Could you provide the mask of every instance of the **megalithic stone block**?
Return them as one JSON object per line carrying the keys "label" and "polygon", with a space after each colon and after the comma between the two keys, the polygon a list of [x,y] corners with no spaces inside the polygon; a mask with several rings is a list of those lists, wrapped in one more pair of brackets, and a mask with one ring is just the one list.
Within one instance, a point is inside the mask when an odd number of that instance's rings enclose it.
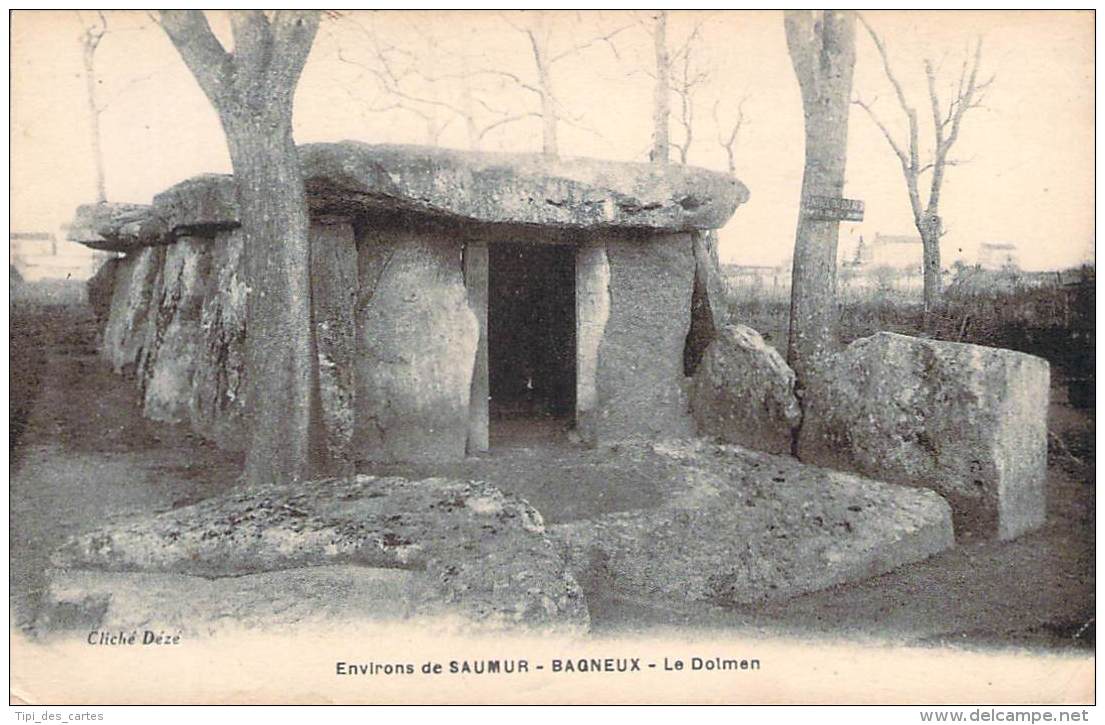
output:
{"label": "megalithic stone block", "polygon": [[951,503],[957,536],[970,534],[1009,540],[1044,524],[1049,367],[1044,359],[1010,350],[916,338],[890,333],[880,333],[857,341],[839,354],[807,390],[798,454],[804,462],[858,472],[880,480],[934,489]]}
{"label": "megalithic stone block", "polygon": [[699,435],[717,437],[728,442],[771,453],[790,454],[792,445],[792,431],[801,421],[801,409],[795,393],[795,375],[777,351],[766,343],[757,331],[742,325],[728,325],[720,330],[720,334],[708,347],[694,376],[691,397],[691,406]]}
{"label": "megalithic stone block", "polygon": [[359,297],[357,323],[356,397],[354,443],[358,459],[380,462],[463,460],[467,448],[472,371],[479,338],[479,324],[470,308],[463,277],[461,243],[443,236],[396,230],[368,230],[359,242]]}
{"label": "megalithic stone block", "polygon": [[310,224],[312,317],[315,330],[318,365],[318,390],[322,429],[320,439],[328,469],[336,474],[347,475],[353,472],[354,457],[352,447],[355,387],[354,363],[356,356],[355,306],[358,290],[357,255],[353,227],[347,218],[326,218]]}
{"label": "megalithic stone block", "polygon": [[467,451],[470,454],[487,451],[489,447],[489,399],[488,310],[489,257],[487,244],[483,242],[469,242],[464,248],[464,280],[468,293],[469,305],[479,324],[479,339],[472,373]]}
{"label": "megalithic stone block", "polygon": [[578,433],[590,442],[594,441],[594,424],[598,411],[597,373],[599,349],[610,313],[610,296],[609,292],[610,270],[604,241],[598,240],[579,245],[576,254],[576,319],[577,365],[576,420]]}
{"label": "megalithic stone block", "polygon": [[156,282],[159,277],[166,247],[146,247],[127,254],[117,272],[112,298],[112,308],[104,332],[101,351],[103,356],[117,373],[134,374],[146,343],[146,326],[155,304],[154,297]]}
{"label": "megalithic stone block", "polygon": [[211,243],[209,239],[183,237],[166,249],[162,272],[162,285],[153,323],[149,326],[151,351],[144,377],[144,414],[150,419],[171,422],[183,422],[189,418],[194,373],[198,366],[203,339],[202,312],[210,276],[211,256]]}
{"label": "megalithic stone block", "polygon": [[[672,234],[640,239],[611,235],[605,240],[605,269],[596,254],[595,281],[599,304],[606,300],[606,315],[597,345],[588,340],[588,349],[595,348],[593,400],[578,399],[581,432],[586,439],[602,444],[637,438],[656,439],[687,437],[693,429],[684,387],[684,349],[689,328],[695,265],[690,234]],[[584,297],[577,260],[577,310]],[[580,359],[580,378],[584,377],[584,359]],[[580,336],[581,357],[584,342]],[[591,392],[581,388],[580,395]],[[602,290],[603,275],[607,284]]]}
{"label": "megalithic stone block", "polygon": [[214,441],[223,450],[239,451],[245,449],[247,432],[246,417],[245,349],[247,288],[245,277],[244,238],[241,230],[218,232],[213,243],[211,278],[201,314],[202,335],[191,395],[190,412],[192,428],[199,434]]}

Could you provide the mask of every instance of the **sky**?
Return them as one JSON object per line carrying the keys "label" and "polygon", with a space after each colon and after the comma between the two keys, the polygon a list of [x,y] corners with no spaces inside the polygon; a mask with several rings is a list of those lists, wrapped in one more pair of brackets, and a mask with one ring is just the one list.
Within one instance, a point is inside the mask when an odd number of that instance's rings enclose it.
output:
{"label": "sky", "polygon": [[[973,261],[982,242],[1015,242],[1023,269],[1057,269],[1094,258],[1094,25],[1090,11],[896,11],[864,13],[884,40],[893,66],[922,122],[923,142],[931,139],[923,60],[936,63],[942,97],[947,98],[969,44],[982,37],[982,73],[996,76],[984,106],[968,113],[952,157],[963,162],[949,169],[942,202],[944,262]],[[677,52],[697,25],[691,67],[708,76],[694,98],[695,123],[688,163],[724,172],[727,158],[717,138],[728,133],[742,98],[744,120],[736,142],[736,174],[752,194],[721,232],[720,254],[724,262],[772,265],[785,262],[793,249],[803,163],[803,116],[798,87],[787,51],[781,13],[773,11],[670,12],[668,45]],[[536,77],[527,39],[518,29],[533,19],[525,14],[471,11],[349,13],[324,19],[295,96],[295,135],[298,143],[352,139],[370,142],[426,143],[427,123],[411,110],[390,107],[395,99],[377,82],[378,58],[372,48],[387,44],[392,59],[411,58],[422,76],[465,75],[488,110],[484,123],[534,110],[535,96],[506,79],[505,72],[528,84]],[[146,14],[136,11],[107,12],[108,29],[95,58],[108,200],[146,202],[159,191],[194,174],[231,170],[225,141],[215,113],[163,32]],[[89,113],[79,38],[96,13],[68,11],[14,11],[11,20],[11,230],[56,230],[70,219],[76,206],[96,198]],[[646,161],[652,126],[651,19],[645,12],[563,12],[549,16],[551,50],[565,56],[552,68],[556,94],[570,122],[560,125],[561,155]],[[851,107],[845,196],[866,202],[864,222],[841,224],[842,254],[878,234],[916,234],[898,161],[878,129],[858,106]],[[859,26],[854,93],[874,107],[893,132],[904,138],[905,124],[871,40]],[[540,151],[540,121],[528,118],[490,130],[481,144],[485,150]],[[441,105],[418,105],[443,127],[436,142],[461,148],[469,144],[464,124]],[[412,73],[404,79],[404,92],[449,104],[457,102],[455,81],[430,83]],[[211,14],[212,27],[230,50],[232,46],[225,16]],[[672,137],[681,142],[678,99],[673,99]],[[610,42],[586,42],[613,32]]]}

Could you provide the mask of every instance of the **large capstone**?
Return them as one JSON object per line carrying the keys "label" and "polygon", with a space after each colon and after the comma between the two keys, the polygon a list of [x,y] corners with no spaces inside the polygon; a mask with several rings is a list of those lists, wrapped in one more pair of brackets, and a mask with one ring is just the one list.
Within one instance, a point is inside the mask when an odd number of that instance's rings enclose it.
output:
{"label": "large capstone", "polygon": [[971,534],[1010,539],[1044,524],[1049,366],[1044,359],[1008,350],[910,337],[891,333],[881,333],[853,342],[806,392],[805,415],[800,434],[799,455],[803,461],[857,472],[882,480],[934,489],[951,503],[957,534]]}
{"label": "large capstone", "polygon": [[200,234],[208,236],[220,231],[226,231],[239,226],[237,198],[233,177],[225,174],[202,174],[176,184],[153,198],[153,208],[165,227],[172,230],[176,235],[189,234]]}
{"label": "large capstone", "polygon": [[100,202],[96,204],[80,205],[67,231],[67,238],[94,249],[121,252],[131,252],[153,244],[168,243],[172,241],[168,234],[170,228],[152,206],[141,204]]}
{"label": "large capstone", "polygon": [[338,143],[307,144],[299,149],[304,175],[316,207],[325,210],[333,198],[345,214],[356,199],[362,208],[402,209],[483,223],[508,223],[586,229],[623,227],[668,231],[718,228],[724,225],[739,204],[747,200],[749,191],[732,176],[683,165],[615,162],[586,158],[551,158],[538,155],[463,151],[436,147],[367,144],[349,141]]}
{"label": "large capstone", "polygon": [[699,434],[716,437],[727,442],[772,453],[790,454],[792,442],[792,431],[801,421],[801,411],[795,392],[795,375],[776,350],[767,344],[757,331],[742,325],[727,325],[707,348],[694,376],[691,398],[691,406]]}
{"label": "large capstone", "polygon": [[360,297],[357,314],[356,407],[354,446],[360,458],[383,462],[460,459],[465,455],[468,430],[471,384],[480,332],[478,322],[468,304],[468,295],[464,282],[460,244],[445,238],[434,238],[397,230],[379,234],[369,233],[360,244]]}
{"label": "large capstone", "polygon": [[[732,176],[690,166],[616,162],[587,158],[550,158],[542,155],[466,151],[434,147],[343,142],[301,145],[299,154],[312,214],[366,215],[408,213],[446,218],[462,223],[535,225],[580,230],[627,228],[667,232],[716,229],[724,225],[736,208],[750,197],[747,188]],[[127,251],[146,245],[171,244],[179,234],[208,236],[240,225],[233,178],[227,175],[203,174],[184,181],[155,196],[151,205],[105,203],[80,206],[68,237],[96,249]]]}
{"label": "large capstone", "polygon": [[[51,556],[51,563],[72,584],[74,571],[187,575],[219,581],[219,587],[203,586],[199,591],[214,594],[264,584],[261,573],[289,571],[289,582],[304,580],[304,567],[343,566],[410,571],[425,574],[408,589],[415,601],[399,599],[391,605],[401,610],[434,607],[474,621],[513,626],[587,628],[589,619],[582,592],[548,537],[540,514],[523,500],[483,483],[434,478],[416,481],[367,475],[239,490],[161,514],[106,527],[71,538]],[[103,578],[87,577],[88,599],[95,601]],[[327,590],[296,586],[305,598],[327,598]],[[76,602],[83,597],[70,591],[65,598]],[[145,607],[158,607],[156,598]]]}

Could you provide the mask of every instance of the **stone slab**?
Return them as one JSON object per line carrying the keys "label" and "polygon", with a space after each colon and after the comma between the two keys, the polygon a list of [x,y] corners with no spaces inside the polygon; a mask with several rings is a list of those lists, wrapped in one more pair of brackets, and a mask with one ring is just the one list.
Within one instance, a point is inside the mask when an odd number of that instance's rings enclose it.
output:
{"label": "stone slab", "polygon": [[239,227],[237,193],[232,174],[200,174],[180,182],[153,197],[153,210],[167,228],[179,236],[192,234],[211,236],[220,231],[227,231]]}
{"label": "stone slab", "polygon": [[488,346],[488,309],[489,257],[487,243],[469,242],[464,247],[464,280],[468,295],[469,306],[476,318],[479,329],[479,337],[471,383],[467,451],[469,455],[487,451],[490,445],[489,436],[489,406],[490,392]]}
{"label": "stone slab", "polygon": [[621,595],[654,603],[662,599],[678,605],[699,603],[732,606],[790,597],[847,582],[863,580],[944,551],[954,544],[949,504],[933,492],[888,484],[798,463],[795,459],[700,441],[646,445],[682,466],[686,474],[660,507],[608,514],[553,526],[549,532],[561,543],[575,577],[582,582],[601,582]]}
{"label": "stone slab", "polygon": [[367,475],[233,491],[193,505],[107,527],[71,538],[51,555],[54,569],[183,574],[216,578],[335,565],[399,569],[425,573],[441,601],[467,619],[522,626],[587,628],[589,620],[582,593],[547,534],[540,514],[523,500],[483,483],[434,478],[416,481]]}
{"label": "stone slab", "polygon": [[152,205],[125,203],[102,202],[79,206],[67,230],[67,238],[96,250],[123,252],[135,251],[143,247],[170,243],[174,241],[170,233],[170,228]]}
{"label": "stone slab", "polygon": [[[632,229],[671,232],[721,228],[749,195],[747,188],[732,176],[694,167],[672,164],[628,163],[586,158],[551,159],[543,155],[463,151],[438,147],[370,144],[345,141],[304,145],[298,148],[310,207],[315,215],[329,213],[362,216],[388,212],[409,213],[481,224],[537,225],[575,230]],[[128,251],[141,246],[173,243],[178,235],[209,235],[239,226],[236,193],[232,176],[204,173],[177,184],[154,197],[152,205],[103,203],[79,207],[68,237],[96,249]]]}
{"label": "stone slab", "polygon": [[119,276],[125,276],[125,266],[124,259],[120,257],[113,257],[103,261],[95,273],[86,283],[86,295],[91,308],[101,329],[106,326],[110,318],[115,290]]}
{"label": "stone slab", "polygon": [[200,332],[189,407],[190,426],[198,434],[214,442],[223,450],[242,451],[246,444],[246,386],[244,378],[247,292],[243,248],[243,234],[236,230],[217,233],[211,245],[210,277],[200,316]]}
{"label": "stone slab", "polygon": [[724,441],[771,453],[790,454],[792,445],[792,433],[800,424],[802,413],[795,391],[795,375],[777,351],[765,342],[758,332],[744,325],[728,325],[720,330],[720,335],[707,347],[693,379],[691,406],[699,435],[715,436]]}
{"label": "stone slab", "polygon": [[465,151],[436,147],[368,144],[346,141],[339,143],[308,144],[299,149],[308,188],[324,205],[328,196],[345,203],[358,199],[364,208],[391,208],[485,223],[506,223],[586,229],[631,228],[671,231],[720,228],[748,197],[748,190],[734,177],[695,167],[672,164],[628,163],[586,158],[551,158],[538,154],[515,154]]}
{"label": "stone slab", "polygon": [[1042,526],[1046,511],[1045,502],[1049,365],[1044,359],[1008,350],[880,333],[856,341],[835,357],[830,368],[806,393],[805,416],[800,435],[799,456],[805,461],[937,491],[951,503],[957,533],[1009,539]]}
{"label": "stone slab", "polygon": [[[690,324],[690,311],[695,266],[689,234],[661,236],[647,241],[628,241],[609,237],[605,244],[605,266],[601,256],[596,257],[595,278],[589,281],[584,293],[594,309],[581,324],[588,326],[579,339],[581,389],[579,419],[582,438],[599,444],[640,437],[650,439],[690,436],[692,426],[684,387],[684,349]],[[589,355],[601,320],[601,335],[594,357],[594,393],[585,389],[590,371],[584,366],[582,357]],[[598,287],[604,279],[607,283],[605,294]]]}
{"label": "stone slab", "polygon": [[197,238],[183,238],[166,249],[162,266],[162,281],[156,314],[156,323],[148,328],[153,335],[147,339],[150,355],[144,382],[143,413],[147,418],[165,422],[184,422],[189,420],[194,376],[198,361],[202,339],[201,318],[211,271],[211,246],[208,240]]}
{"label": "stone slab", "polygon": [[37,623],[41,632],[78,631],[137,632],[139,640],[147,630],[156,634],[180,635],[185,642],[195,637],[213,637],[231,630],[271,630],[278,627],[345,627],[367,622],[399,622],[416,617],[444,613],[445,609],[430,578],[423,572],[344,565],[330,565],[218,578],[159,572],[110,572],[91,570],[50,570],[43,614]]}
{"label": "stone slab", "polygon": [[459,460],[465,457],[468,437],[471,383],[480,332],[464,283],[460,242],[397,231],[381,232],[368,231],[360,241],[360,291],[357,319],[356,402],[354,448],[358,459],[385,462]]}
{"label": "stone slab", "polygon": [[133,375],[137,373],[140,361],[146,357],[145,351],[149,342],[147,334],[151,317],[155,317],[156,294],[166,247],[148,247],[133,251],[125,256],[116,272],[112,296],[112,307],[104,332],[101,349],[103,357],[109,362],[115,372]]}

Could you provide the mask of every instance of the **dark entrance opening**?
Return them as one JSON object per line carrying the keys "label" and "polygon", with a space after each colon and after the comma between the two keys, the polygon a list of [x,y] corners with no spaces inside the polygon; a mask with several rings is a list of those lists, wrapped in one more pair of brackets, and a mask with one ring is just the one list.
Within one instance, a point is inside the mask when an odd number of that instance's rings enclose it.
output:
{"label": "dark entrance opening", "polygon": [[503,421],[570,421],[574,418],[576,382],[575,277],[575,247],[531,244],[503,243],[489,245],[488,318],[489,412],[492,438],[518,426]]}

